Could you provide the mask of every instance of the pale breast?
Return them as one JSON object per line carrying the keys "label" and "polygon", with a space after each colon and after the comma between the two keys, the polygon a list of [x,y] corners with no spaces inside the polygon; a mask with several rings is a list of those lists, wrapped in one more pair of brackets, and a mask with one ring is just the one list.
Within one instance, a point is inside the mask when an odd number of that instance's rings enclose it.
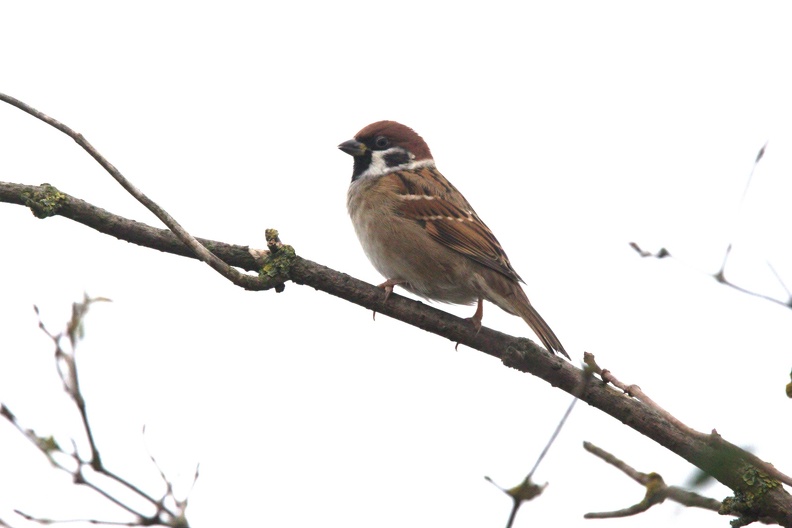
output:
{"label": "pale breast", "polygon": [[475,263],[438,243],[429,237],[420,223],[403,217],[397,210],[403,200],[389,188],[389,183],[380,178],[357,180],[350,185],[347,204],[354,228],[365,253],[373,265],[385,278],[406,281],[405,288],[422,297],[433,300],[458,304],[471,304],[477,300],[472,283]]}

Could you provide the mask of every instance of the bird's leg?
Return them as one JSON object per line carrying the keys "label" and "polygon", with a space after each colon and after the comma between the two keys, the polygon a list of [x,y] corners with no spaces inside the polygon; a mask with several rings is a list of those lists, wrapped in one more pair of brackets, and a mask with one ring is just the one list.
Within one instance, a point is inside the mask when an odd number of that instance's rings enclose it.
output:
{"label": "bird's leg", "polygon": [[[482,326],[483,312],[483,299],[479,298],[476,311],[473,316],[466,319],[472,323],[476,331],[477,336]],[[454,346],[457,351],[459,343]]]}
{"label": "bird's leg", "polygon": [[483,312],[483,299],[479,298],[477,303],[477,307],[476,311],[473,316],[467,319],[473,324],[477,334],[480,330],[482,326]]}
{"label": "bird's leg", "polygon": [[[382,283],[377,286],[385,290],[385,297],[384,301],[386,302],[390,296],[393,291],[394,286],[399,285],[406,284],[407,281],[399,279],[389,279]],[[374,310],[372,316],[375,321],[376,310]]]}
{"label": "bird's leg", "polygon": [[394,286],[399,285],[405,284],[407,281],[399,279],[389,279],[382,283],[378,285],[378,287],[384,289],[386,293],[385,300],[386,302],[393,291]]}

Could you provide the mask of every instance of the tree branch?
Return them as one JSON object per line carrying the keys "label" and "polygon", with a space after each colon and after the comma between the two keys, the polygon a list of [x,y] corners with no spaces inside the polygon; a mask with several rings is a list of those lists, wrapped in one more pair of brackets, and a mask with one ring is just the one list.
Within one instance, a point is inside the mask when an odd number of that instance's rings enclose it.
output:
{"label": "tree branch", "polygon": [[[268,286],[273,288],[287,280],[314,288],[501,359],[506,366],[534,375],[603,411],[697,466],[736,492],[736,499],[728,506],[745,518],[771,518],[783,526],[792,527],[792,498],[777,480],[772,479],[765,473],[766,463],[715,434],[704,434],[672,422],[649,406],[601,382],[586,383],[584,372],[526,339],[510,336],[485,327],[476,333],[467,321],[416,301],[394,294],[385,303],[382,289],[295,255],[268,275]],[[195,258],[194,254],[169,231],[124,218],[64,193],[47,184],[36,186],[0,182],[0,202],[29,206],[37,216],[63,216],[114,237],[143,246],[178,255]],[[260,268],[248,247],[203,239],[197,240],[229,265],[252,271]]]}
{"label": "tree branch", "polygon": [[665,484],[661,476],[654,472],[647,474],[636,470],[611,454],[589,442],[584,442],[584,449],[619,469],[641,485],[646,488],[646,493],[641,502],[617,511],[589,513],[583,517],[588,518],[610,518],[631,516],[646,511],[653,506],[669,499],[689,507],[697,507],[719,512],[722,506],[720,502],[714,499],[708,498],[676,486],[669,486]]}
{"label": "tree branch", "polygon": [[[37,217],[62,216],[123,240],[171,253],[201,259],[234,283],[246,289],[274,289],[281,292],[286,281],[307,285],[501,359],[505,365],[536,376],[602,410],[689,461],[735,491],[735,499],[728,501],[728,513],[737,513],[742,524],[769,517],[782,525],[792,528],[792,499],[779,482],[765,471],[768,465],[753,455],[724,440],[715,432],[710,435],[696,432],[639,400],[625,395],[604,383],[587,383],[584,372],[526,339],[514,337],[483,327],[477,333],[469,322],[418,302],[393,294],[386,301],[381,289],[296,255],[291,247],[281,245],[274,230],[267,230],[268,252],[259,252],[245,247],[194,238],[163,210],[130,183],[78,133],[67,126],[12,97],[0,93],[0,99],[20,109],[63,132],[73,139],[110,173],[123,187],[160,218],[171,230],[158,229],[116,215],[61,192],[49,184],[34,186],[0,182],[0,201],[28,206]],[[258,277],[239,273],[234,267],[259,272]]]}
{"label": "tree branch", "polygon": [[261,278],[243,274],[228,265],[212,253],[181,226],[171,215],[143,193],[122,175],[120,171],[89,143],[85,137],[68,126],[19,100],[13,97],[0,93],[0,100],[18,108],[23,111],[62,132],[71,138],[100,164],[121,186],[163,222],[176,236],[187,247],[202,261],[233,283],[248,290],[268,289],[266,284]]}
{"label": "tree branch", "polygon": [[[84,519],[86,523],[127,526],[167,526],[175,528],[188,528],[185,516],[188,499],[176,499],[172,485],[151,454],[151,460],[166,488],[161,498],[156,498],[119,474],[112,471],[104,464],[88,417],[86,400],[80,388],[77,357],[77,348],[83,336],[83,323],[90,306],[96,302],[109,301],[104,298],[90,298],[85,294],[83,301],[72,305],[72,315],[65,332],[51,333],[39,317],[39,327],[52,341],[55,348],[54,356],[58,373],[65,392],[77,407],[85,436],[92,454],[87,459],[80,454],[76,441],[71,439],[71,451],[62,448],[52,435],[44,436],[37,434],[33,428],[23,426],[18,418],[4,403],[0,403],[0,417],[4,418],[38,449],[47,459],[53,467],[71,475],[73,483],[86,487],[127,513],[133,516],[135,520],[121,522]],[[59,520],[37,517],[19,510],[14,510],[17,514],[30,521],[45,525],[63,522],[80,522],[80,519]],[[152,509],[152,513],[148,514],[138,505],[134,505],[133,497],[140,499]],[[127,491],[121,492],[108,486],[109,481],[117,483]],[[69,346],[63,346],[63,337],[68,337]],[[64,455],[70,463],[62,462]],[[193,483],[198,477],[197,468]],[[38,308],[34,307],[38,316]]]}
{"label": "tree branch", "polygon": [[[730,281],[726,276],[726,267],[733,248],[733,243],[729,242],[725,249],[720,269],[711,275],[716,281],[739,292],[749,295],[792,309],[792,292],[770,262],[766,262],[768,266],[780,285],[785,291],[787,298],[783,300],[748,289]],[[765,154],[767,143],[765,143],[758,152],[746,182],[734,219],[738,219],[742,209],[757,166]],[[660,259],[672,257],[671,253],[664,247],[653,253],[643,249],[635,242],[629,242],[630,247],[634,250],[643,258],[653,258]]]}

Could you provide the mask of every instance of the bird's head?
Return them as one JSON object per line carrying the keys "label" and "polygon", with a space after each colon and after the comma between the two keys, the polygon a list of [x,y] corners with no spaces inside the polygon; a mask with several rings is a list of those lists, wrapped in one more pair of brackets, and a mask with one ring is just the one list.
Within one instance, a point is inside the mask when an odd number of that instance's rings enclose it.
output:
{"label": "bird's head", "polygon": [[341,143],[338,148],[354,157],[353,181],[361,178],[381,176],[397,170],[412,169],[424,166],[434,165],[430,149],[422,137],[412,129],[397,122],[385,120],[373,123],[365,127],[357,133],[353,139]]}

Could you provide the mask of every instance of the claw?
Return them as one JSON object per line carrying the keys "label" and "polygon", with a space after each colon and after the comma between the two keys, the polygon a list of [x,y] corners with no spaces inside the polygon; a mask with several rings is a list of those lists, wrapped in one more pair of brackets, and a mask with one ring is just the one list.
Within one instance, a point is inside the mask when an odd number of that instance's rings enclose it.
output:
{"label": "claw", "polygon": [[[385,290],[385,297],[384,302],[388,302],[387,301],[393,291],[395,285],[402,285],[406,283],[406,281],[398,279],[389,279],[382,283],[377,286]],[[376,310],[373,310],[372,318],[375,320]]]}
{"label": "claw", "polygon": [[402,285],[406,283],[406,281],[399,279],[389,279],[382,283],[378,285],[378,287],[384,289],[386,293],[385,297],[385,301],[387,301],[393,291],[395,285]]}

